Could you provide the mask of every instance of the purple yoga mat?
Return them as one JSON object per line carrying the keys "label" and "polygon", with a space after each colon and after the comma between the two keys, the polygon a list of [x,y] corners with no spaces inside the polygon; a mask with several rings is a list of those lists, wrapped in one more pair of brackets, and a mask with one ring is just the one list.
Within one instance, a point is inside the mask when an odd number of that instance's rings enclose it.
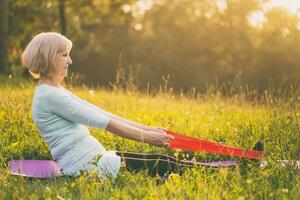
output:
{"label": "purple yoga mat", "polygon": [[237,161],[233,160],[223,160],[225,161],[221,161],[207,162],[200,162],[190,161],[186,161],[184,162],[197,164],[199,165],[209,167],[231,167],[237,165]]}
{"label": "purple yoga mat", "polygon": [[8,163],[10,164],[10,168],[11,174],[29,177],[42,178],[47,178],[60,176],[62,175],[60,172],[60,168],[57,162],[50,160],[12,160]]}
{"label": "purple yoga mat", "polygon": [[[8,163],[10,164],[10,168],[11,174],[16,175],[28,177],[41,178],[47,178],[60,176],[64,175],[60,173],[60,168],[57,162],[50,160],[12,160]],[[233,160],[227,160],[223,161],[209,162],[204,162],[184,161],[188,163],[193,163],[208,167],[231,167],[237,165],[237,162]]]}

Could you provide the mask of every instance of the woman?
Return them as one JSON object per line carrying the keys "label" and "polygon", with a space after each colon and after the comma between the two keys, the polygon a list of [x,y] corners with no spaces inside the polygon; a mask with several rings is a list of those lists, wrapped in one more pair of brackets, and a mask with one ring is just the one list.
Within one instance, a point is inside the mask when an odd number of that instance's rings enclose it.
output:
{"label": "woman", "polygon": [[[59,164],[64,174],[69,175],[75,175],[82,171],[89,171],[96,170],[100,177],[105,176],[116,178],[120,167],[121,155],[129,169],[148,169],[152,173],[162,175],[167,172],[171,172],[177,170],[185,165],[179,163],[173,158],[162,155],[149,156],[141,154],[134,154],[110,151],[106,151],[102,145],[91,135],[85,125],[98,128],[102,128],[118,136],[162,147],[168,147],[170,140],[173,140],[172,136],[168,135],[160,128],[146,126],[127,120],[105,111],[81,99],[66,89],[62,87],[61,83],[67,75],[69,66],[72,62],[69,54],[72,47],[72,42],[64,36],[58,33],[51,32],[37,34],[30,42],[22,54],[22,63],[35,78],[39,78],[39,82],[35,90],[32,105],[32,117],[34,122],[48,145],[52,156]],[[97,155],[98,159],[95,165],[90,164]]]}

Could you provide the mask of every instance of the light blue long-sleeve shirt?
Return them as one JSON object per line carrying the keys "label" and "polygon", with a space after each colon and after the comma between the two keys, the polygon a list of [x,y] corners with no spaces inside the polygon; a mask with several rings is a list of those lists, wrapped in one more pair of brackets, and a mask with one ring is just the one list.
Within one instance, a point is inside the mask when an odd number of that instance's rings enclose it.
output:
{"label": "light blue long-sleeve shirt", "polygon": [[[110,120],[108,116],[107,112],[81,99],[66,89],[52,86],[45,84],[36,86],[32,104],[32,118],[49,147],[53,159],[58,162],[65,175],[75,175],[81,171],[87,171],[96,170],[100,176],[109,176],[116,177],[120,167],[120,157],[115,154],[115,152],[105,151],[104,147],[94,137],[89,134],[89,131],[85,125],[97,128],[106,128]],[[99,154],[102,156],[96,166],[89,164]]]}

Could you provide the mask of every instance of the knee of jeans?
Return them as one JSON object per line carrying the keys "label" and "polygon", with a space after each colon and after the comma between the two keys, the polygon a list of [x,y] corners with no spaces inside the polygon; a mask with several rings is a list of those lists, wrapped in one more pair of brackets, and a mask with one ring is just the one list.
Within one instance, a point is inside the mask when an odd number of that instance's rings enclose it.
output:
{"label": "knee of jeans", "polygon": [[103,154],[103,155],[99,160],[97,164],[98,167],[100,171],[100,175],[115,179],[117,178],[118,173],[120,169],[121,164],[121,160],[119,156],[117,156],[115,152],[111,151],[108,151]]}

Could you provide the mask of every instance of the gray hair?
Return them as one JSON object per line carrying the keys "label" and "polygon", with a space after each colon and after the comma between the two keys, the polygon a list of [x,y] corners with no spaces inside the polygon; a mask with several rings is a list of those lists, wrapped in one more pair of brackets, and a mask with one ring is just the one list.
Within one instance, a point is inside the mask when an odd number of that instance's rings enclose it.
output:
{"label": "gray hair", "polygon": [[66,50],[70,51],[72,47],[72,41],[60,34],[55,32],[44,32],[36,35],[29,43],[22,54],[22,64],[28,69],[30,73],[34,78],[47,77],[54,71],[55,67],[55,57],[57,53]]}

